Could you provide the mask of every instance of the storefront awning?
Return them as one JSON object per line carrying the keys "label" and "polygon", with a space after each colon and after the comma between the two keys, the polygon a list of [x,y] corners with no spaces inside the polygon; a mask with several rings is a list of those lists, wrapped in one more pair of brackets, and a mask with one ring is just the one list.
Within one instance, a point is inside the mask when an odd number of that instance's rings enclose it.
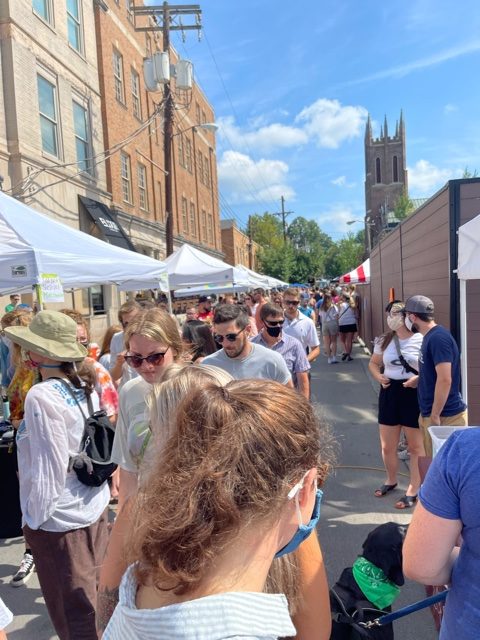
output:
{"label": "storefront awning", "polygon": [[126,233],[121,226],[115,213],[106,205],[102,203],[83,196],[79,196],[81,202],[99,230],[101,239],[115,246],[133,251],[137,251]]}

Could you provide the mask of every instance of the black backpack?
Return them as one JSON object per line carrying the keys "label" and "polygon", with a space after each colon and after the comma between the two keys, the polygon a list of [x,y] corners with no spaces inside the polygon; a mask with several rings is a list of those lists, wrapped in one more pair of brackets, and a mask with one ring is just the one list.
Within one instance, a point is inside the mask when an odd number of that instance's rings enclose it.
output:
{"label": "black backpack", "polygon": [[62,383],[76,403],[84,418],[84,432],[82,438],[80,452],[74,456],[70,457],[68,471],[74,470],[79,480],[84,484],[90,486],[101,486],[113,473],[118,466],[111,461],[111,455],[115,431],[103,409],[93,413],[93,406],[90,396],[86,393],[89,416],[85,416],[82,408],[69,384],[60,378],[56,378]]}

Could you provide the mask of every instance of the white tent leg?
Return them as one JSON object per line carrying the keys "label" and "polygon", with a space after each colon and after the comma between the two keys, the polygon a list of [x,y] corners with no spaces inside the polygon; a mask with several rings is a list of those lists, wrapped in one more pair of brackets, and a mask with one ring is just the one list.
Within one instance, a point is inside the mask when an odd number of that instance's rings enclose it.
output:
{"label": "white tent leg", "polygon": [[467,333],[467,304],[466,291],[467,281],[460,279],[460,337],[461,365],[462,387],[462,394],[464,402],[468,405],[468,356]]}

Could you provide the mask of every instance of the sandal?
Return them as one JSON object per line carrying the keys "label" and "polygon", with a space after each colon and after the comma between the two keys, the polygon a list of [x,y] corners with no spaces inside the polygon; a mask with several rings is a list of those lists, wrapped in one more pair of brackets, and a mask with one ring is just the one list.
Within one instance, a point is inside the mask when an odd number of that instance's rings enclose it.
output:
{"label": "sandal", "polygon": [[388,493],[393,490],[397,487],[397,483],[396,483],[392,485],[386,484],[384,484],[373,493],[377,497],[382,497],[386,495]]}
{"label": "sandal", "polygon": [[397,509],[401,509],[401,510],[413,507],[417,500],[417,496],[412,496],[404,495],[403,497],[399,499],[395,505],[396,510]]}

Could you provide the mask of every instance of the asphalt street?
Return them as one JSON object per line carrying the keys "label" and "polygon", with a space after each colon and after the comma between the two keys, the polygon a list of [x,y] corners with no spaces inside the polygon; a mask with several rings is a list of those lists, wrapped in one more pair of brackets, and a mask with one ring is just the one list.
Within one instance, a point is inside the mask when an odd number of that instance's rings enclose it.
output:
{"label": "asphalt street", "polygon": [[[368,357],[360,346],[355,345],[353,362],[342,362],[330,366],[322,355],[312,368],[312,390],[317,409],[331,426],[340,448],[335,471],[326,482],[319,526],[319,532],[330,584],[336,581],[344,567],[352,565],[369,531],[379,524],[390,521],[409,523],[411,512],[399,512],[392,506],[406,486],[406,475],[401,477],[402,481],[396,491],[382,499],[374,498],[373,491],[384,479],[378,439],[376,416],[377,390],[367,371]],[[41,594],[36,573],[26,585],[15,589],[9,585],[10,577],[17,569],[23,553],[23,541],[19,539],[0,540],[0,595],[14,614],[14,621],[8,629],[8,640],[56,640]],[[404,640],[433,640],[437,637],[429,611],[414,613],[394,623],[395,637]],[[424,598],[424,587],[407,581],[394,605],[394,609]],[[407,475],[408,469],[405,463],[401,463],[401,471]]]}

